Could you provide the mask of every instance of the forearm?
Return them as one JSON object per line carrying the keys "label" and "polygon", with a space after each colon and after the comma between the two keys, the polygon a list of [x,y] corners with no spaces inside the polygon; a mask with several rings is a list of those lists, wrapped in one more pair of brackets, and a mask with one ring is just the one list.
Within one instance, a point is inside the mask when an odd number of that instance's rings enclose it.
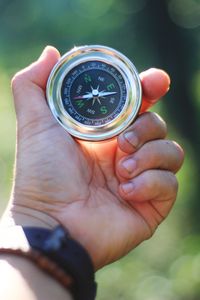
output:
{"label": "forearm", "polygon": [[9,300],[19,300],[23,299],[30,300],[45,300],[43,299],[53,300],[57,299],[62,300],[72,300],[70,293],[65,289],[57,281],[52,278],[46,273],[41,270],[30,261],[25,258],[7,254],[0,256],[0,280],[1,284],[0,295],[0,299]]}

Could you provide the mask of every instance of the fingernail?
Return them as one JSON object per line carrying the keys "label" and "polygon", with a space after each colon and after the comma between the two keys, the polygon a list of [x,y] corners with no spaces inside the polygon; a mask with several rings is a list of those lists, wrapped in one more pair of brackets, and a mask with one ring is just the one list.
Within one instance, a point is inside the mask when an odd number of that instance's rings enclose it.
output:
{"label": "fingernail", "polygon": [[127,194],[133,191],[133,184],[130,182],[125,183],[121,184],[121,187],[124,193]]}
{"label": "fingernail", "polygon": [[124,135],[125,139],[135,148],[137,148],[139,143],[138,138],[134,133],[135,132],[130,131],[128,133],[127,131]]}
{"label": "fingernail", "polygon": [[134,171],[136,167],[136,163],[135,160],[131,159],[128,159],[122,162],[123,169],[124,167],[129,174],[130,174]]}

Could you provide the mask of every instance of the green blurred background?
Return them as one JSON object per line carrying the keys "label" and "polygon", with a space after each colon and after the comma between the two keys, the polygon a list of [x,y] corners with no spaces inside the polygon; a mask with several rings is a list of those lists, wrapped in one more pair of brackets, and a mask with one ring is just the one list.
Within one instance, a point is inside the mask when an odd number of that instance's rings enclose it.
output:
{"label": "green blurred background", "polygon": [[186,154],[184,167],[178,174],[180,185],[178,199],[172,213],[165,222],[161,225],[152,239],[145,242],[123,259],[103,269],[96,274],[99,287],[97,299],[102,300],[108,299],[139,300],[200,300],[200,189],[200,137],[199,133],[200,89],[200,0],[53,0],[0,0],[0,159],[0,212],[4,209],[8,200],[11,187],[15,145],[15,117],[10,88],[10,79],[15,72],[35,60],[47,44],[55,45],[62,54],[75,45],[96,44],[108,45],[119,50],[132,59],[139,71],[152,67],[164,68],[170,75],[172,82],[170,91],[166,97],[153,108],[164,117],[168,124],[170,138],[176,140],[184,147]]}

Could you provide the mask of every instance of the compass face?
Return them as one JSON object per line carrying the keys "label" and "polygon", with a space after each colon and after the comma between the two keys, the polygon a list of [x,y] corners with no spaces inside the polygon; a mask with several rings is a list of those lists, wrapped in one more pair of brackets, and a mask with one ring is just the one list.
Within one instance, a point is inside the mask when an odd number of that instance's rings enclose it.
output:
{"label": "compass face", "polygon": [[138,73],[131,61],[121,53],[109,47],[98,45],[76,47],[62,56],[52,70],[48,79],[46,93],[49,106],[54,116],[61,126],[72,135],[83,140],[98,141],[109,139],[117,135],[128,127],[135,119],[139,111],[141,104],[141,85]]}
{"label": "compass face", "polygon": [[89,62],[84,62],[74,67],[65,77],[62,84],[61,93],[62,103],[65,110],[74,120],[84,125],[91,126],[101,126],[109,123],[119,115],[125,106],[127,95],[127,88],[123,77],[119,71],[113,66],[101,61],[87,61]]}

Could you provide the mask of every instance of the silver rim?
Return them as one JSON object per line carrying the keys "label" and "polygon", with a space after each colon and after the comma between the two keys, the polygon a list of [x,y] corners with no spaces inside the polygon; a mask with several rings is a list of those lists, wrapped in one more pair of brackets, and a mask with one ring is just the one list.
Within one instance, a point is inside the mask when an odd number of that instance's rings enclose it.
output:
{"label": "silver rim", "polygon": [[[95,141],[103,140],[111,138],[119,134],[133,122],[137,115],[140,109],[142,96],[140,79],[137,70],[131,61],[125,56],[119,52],[109,47],[95,45],[93,46],[85,46],[74,48],[63,56],[61,58],[51,71],[47,84],[47,88],[46,93],[49,106],[55,118],[70,134],[80,139]],[[74,120],[66,111],[63,106],[61,96],[61,89],[62,83],[67,73],[73,68],[83,62],[93,61],[94,60],[98,60],[114,66],[120,72],[124,79],[127,90],[127,96],[125,106],[119,115],[109,123],[105,125],[97,126],[94,127],[85,125]]]}

